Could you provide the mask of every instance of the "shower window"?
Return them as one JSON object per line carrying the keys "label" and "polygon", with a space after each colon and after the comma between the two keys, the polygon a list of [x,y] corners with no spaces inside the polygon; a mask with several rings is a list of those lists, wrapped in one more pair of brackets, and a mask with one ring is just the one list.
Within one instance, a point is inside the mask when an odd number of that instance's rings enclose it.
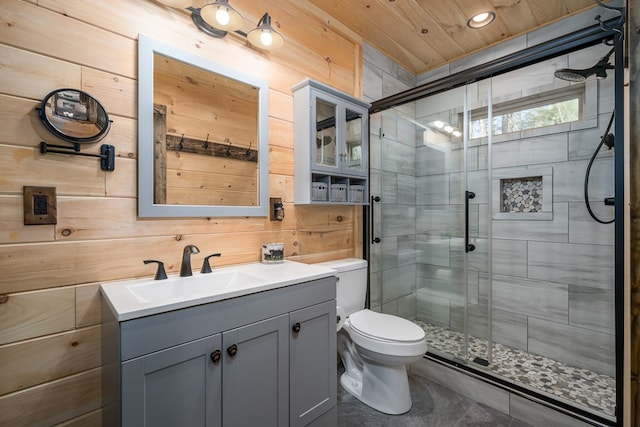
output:
{"label": "shower window", "polygon": [[[565,90],[555,90],[550,92],[528,96],[517,100],[494,105],[492,125],[493,136],[573,122],[582,120],[583,114],[582,108],[585,96],[585,85],[577,85]],[[481,108],[471,112],[470,133],[470,139],[480,138],[489,136],[487,132],[488,127],[487,108]]]}

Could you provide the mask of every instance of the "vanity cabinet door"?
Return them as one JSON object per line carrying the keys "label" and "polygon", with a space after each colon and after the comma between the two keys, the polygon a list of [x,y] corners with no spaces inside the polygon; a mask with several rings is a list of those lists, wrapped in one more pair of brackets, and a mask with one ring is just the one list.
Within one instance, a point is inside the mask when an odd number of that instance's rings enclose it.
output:
{"label": "vanity cabinet door", "polygon": [[290,313],[291,334],[289,350],[290,372],[290,427],[304,426],[331,409],[337,405],[336,302],[332,301],[316,305]]}
{"label": "vanity cabinet door", "polygon": [[160,427],[164,426],[221,427],[221,362],[214,362],[213,354],[221,349],[221,335],[217,334],[140,357],[122,363],[122,393],[121,402],[123,427]]}
{"label": "vanity cabinet door", "polygon": [[223,359],[223,426],[254,426],[269,427],[288,426],[289,410],[289,362],[288,358],[289,328],[288,315],[283,315],[224,332],[222,337]]}

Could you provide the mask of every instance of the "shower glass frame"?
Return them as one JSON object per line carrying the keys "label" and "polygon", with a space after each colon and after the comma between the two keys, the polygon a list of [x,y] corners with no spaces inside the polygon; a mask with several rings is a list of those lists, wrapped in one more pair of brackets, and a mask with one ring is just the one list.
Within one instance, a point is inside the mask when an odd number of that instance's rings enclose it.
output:
{"label": "shower glass frame", "polygon": [[[614,108],[618,111],[623,111],[623,57],[622,40],[616,39],[615,32],[604,30],[599,26],[594,26],[551,41],[470,69],[461,73],[435,81],[373,103],[369,113],[379,112],[458,87],[495,76],[565,54],[601,43],[606,40],[612,40],[615,48],[615,95]],[[615,176],[615,241],[614,245],[615,259],[614,277],[615,285],[615,347],[616,413],[619,420],[622,413],[623,391],[623,363],[624,327],[623,323],[624,285],[624,216],[624,160],[622,146],[616,153],[614,158]],[[473,363],[445,359],[434,356],[446,363],[450,363],[481,376],[486,376],[492,380],[552,404],[567,412],[608,424],[612,421],[554,400],[543,394],[537,394],[528,389],[515,387],[509,383],[504,383]],[[615,122],[614,132],[618,141],[624,141],[624,122],[620,119]],[[487,171],[492,171],[491,134],[489,131],[488,156],[489,167]],[[465,331],[464,342],[464,354],[468,354],[468,335]],[[464,302],[469,304],[469,288],[465,287]],[[491,324],[491,298],[489,298],[488,323]],[[465,154],[464,183],[468,180]],[[487,111],[491,123],[492,107],[490,102]],[[377,236],[366,235],[364,241],[369,242]],[[489,342],[492,342],[491,327],[487,330]],[[365,253],[371,257],[369,245],[365,245]],[[464,325],[467,325],[469,320],[465,309]],[[487,355],[487,362],[491,364],[491,350]],[[469,119],[467,110],[465,106],[465,124]],[[491,262],[487,267],[487,274],[491,274]],[[491,221],[488,221],[489,235],[491,237]],[[464,143],[468,145],[468,133],[464,138]],[[488,187],[489,200],[491,200],[491,186]],[[468,268],[465,256],[465,277]],[[370,223],[365,228],[368,235]],[[489,91],[489,101],[493,97]],[[376,205],[377,211],[382,210]]]}

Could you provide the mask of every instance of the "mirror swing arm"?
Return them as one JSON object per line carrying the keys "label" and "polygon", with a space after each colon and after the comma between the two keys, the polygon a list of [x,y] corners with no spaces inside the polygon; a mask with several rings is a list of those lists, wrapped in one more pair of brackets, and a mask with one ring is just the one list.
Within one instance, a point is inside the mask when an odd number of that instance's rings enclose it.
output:
{"label": "mirror swing arm", "polygon": [[41,141],[40,144],[40,153],[43,154],[51,153],[83,156],[88,157],[95,157],[100,159],[101,170],[106,171],[114,171],[115,167],[115,147],[107,144],[101,144],[101,154],[84,153],[80,152],[80,143],[73,143],[73,147],[51,144]]}

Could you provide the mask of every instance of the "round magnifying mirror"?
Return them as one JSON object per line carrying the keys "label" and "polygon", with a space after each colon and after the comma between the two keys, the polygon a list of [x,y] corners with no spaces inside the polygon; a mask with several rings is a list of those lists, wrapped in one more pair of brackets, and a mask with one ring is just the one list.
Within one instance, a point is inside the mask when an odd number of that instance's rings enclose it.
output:
{"label": "round magnifying mirror", "polygon": [[41,120],[47,129],[59,138],[72,143],[89,143],[101,140],[109,131],[110,122],[106,111],[99,101],[83,91],[65,88],[56,90],[48,94],[43,100],[39,110]]}

